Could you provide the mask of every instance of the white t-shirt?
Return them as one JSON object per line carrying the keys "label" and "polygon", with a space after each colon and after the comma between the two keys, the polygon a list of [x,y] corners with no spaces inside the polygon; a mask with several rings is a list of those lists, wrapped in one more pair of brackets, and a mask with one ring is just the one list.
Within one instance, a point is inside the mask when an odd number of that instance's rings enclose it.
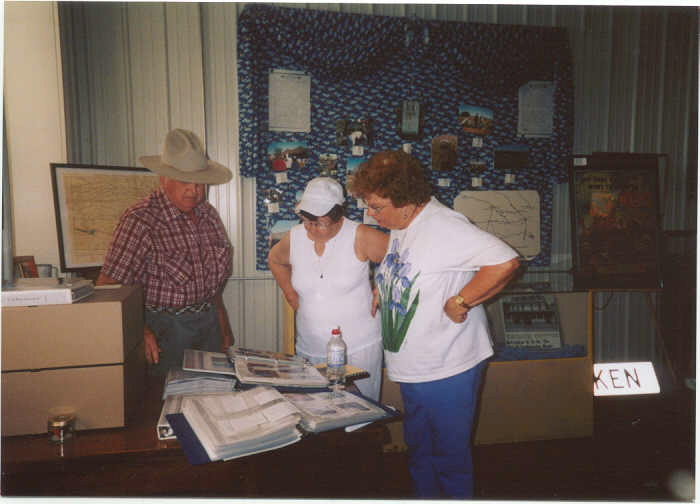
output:
{"label": "white t-shirt", "polygon": [[390,380],[400,382],[423,382],[446,378],[467,370],[493,354],[485,309],[480,305],[470,310],[466,322],[458,324],[449,319],[443,308],[447,299],[458,294],[481,267],[500,264],[518,256],[515,251],[499,239],[470,223],[466,217],[432,199],[405,229],[391,231],[389,250],[375,275],[381,297],[382,333],[385,352],[385,362]]}
{"label": "white t-shirt", "polygon": [[362,262],[357,258],[354,245],[359,224],[344,217],[340,232],[327,242],[322,257],[316,254],[313,241],[309,238],[303,225],[294,226],[290,232],[290,263],[292,267],[292,285],[299,296],[299,307],[296,314],[296,350],[312,357],[325,359],[327,343],[333,328],[340,326],[349,354],[360,350],[380,340],[380,316],[371,317],[372,295],[369,273],[369,261]]}

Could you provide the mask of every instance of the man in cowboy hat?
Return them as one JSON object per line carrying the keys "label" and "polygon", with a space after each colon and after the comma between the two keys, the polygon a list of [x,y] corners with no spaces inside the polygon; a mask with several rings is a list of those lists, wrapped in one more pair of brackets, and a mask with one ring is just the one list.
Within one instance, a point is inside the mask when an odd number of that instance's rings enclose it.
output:
{"label": "man in cowboy hat", "polygon": [[221,293],[232,266],[232,247],[219,216],[213,206],[204,200],[205,184],[218,184],[228,182],[233,176],[228,168],[207,158],[202,142],[193,132],[176,128],[166,135],[162,154],[138,158],[144,166],[160,176],[160,188],[124,211],[115,230],[98,279],[97,284],[141,285],[144,290],[145,314],[144,341],[145,356],[153,374],[165,374],[169,368],[182,366],[183,354],[186,347],[209,351],[223,351],[234,342]]}

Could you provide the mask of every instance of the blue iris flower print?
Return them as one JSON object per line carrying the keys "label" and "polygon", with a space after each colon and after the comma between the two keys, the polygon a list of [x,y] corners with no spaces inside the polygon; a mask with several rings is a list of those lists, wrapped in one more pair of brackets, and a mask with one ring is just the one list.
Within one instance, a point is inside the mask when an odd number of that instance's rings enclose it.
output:
{"label": "blue iris flower print", "polygon": [[380,302],[383,344],[385,349],[392,352],[398,352],[405,338],[406,334],[419,303],[419,289],[412,295],[413,286],[419,274],[410,277],[412,267],[408,259],[410,254],[407,248],[399,255],[399,239],[393,239],[390,251],[385,257],[377,272],[375,279],[380,296]]}

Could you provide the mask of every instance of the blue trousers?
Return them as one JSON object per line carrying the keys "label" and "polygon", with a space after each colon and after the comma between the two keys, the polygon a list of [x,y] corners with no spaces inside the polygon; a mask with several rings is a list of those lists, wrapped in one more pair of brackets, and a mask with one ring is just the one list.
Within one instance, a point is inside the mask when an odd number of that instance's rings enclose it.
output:
{"label": "blue trousers", "polygon": [[486,361],[483,361],[472,368],[457,375],[436,381],[417,383],[399,383],[405,411],[403,432],[409,455],[409,468],[417,498],[472,498],[474,494],[473,467],[471,453],[471,439],[477,401]]}
{"label": "blue trousers", "polygon": [[149,370],[151,375],[166,375],[169,368],[181,368],[183,363],[184,349],[191,348],[215,352],[220,352],[222,339],[217,310],[215,308],[208,311],[196,313],[184,313],[176,316],[166,312],[145,312],[145,323],[154,332],[158,344],[161,350],[158,364],[151,365]]}

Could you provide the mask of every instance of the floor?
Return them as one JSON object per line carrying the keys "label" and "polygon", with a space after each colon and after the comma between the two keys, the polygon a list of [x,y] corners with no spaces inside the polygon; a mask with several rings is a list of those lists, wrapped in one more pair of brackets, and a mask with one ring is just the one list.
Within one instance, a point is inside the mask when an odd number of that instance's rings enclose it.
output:
{"label": "floor", "polygon": [[[482,500],[563,500],[691,501],[695,495],[693,480],[695,464],[695,392],[688,389],[653,396],[601,397],[594,399],[595,428],[593,438],[541,441],[477,446],[474,451],[476,498]],[[411,498],[411,486],[406,457],[404,453],[386,453],[384,464],[386,484],[381,498],[402,499]]]}

